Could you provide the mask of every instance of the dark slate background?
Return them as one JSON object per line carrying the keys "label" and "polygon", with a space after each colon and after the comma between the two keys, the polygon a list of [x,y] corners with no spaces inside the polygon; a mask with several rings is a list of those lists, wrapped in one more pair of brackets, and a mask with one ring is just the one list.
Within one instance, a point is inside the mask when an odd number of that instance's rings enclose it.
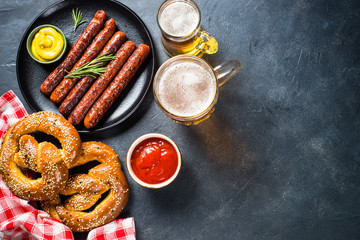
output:
{"label": "dark slate background", "polygon": [[[240,73],[221,88],[218,105],[211,118],[199,125],[188,127],[174,123],[161,112],[155,102],[151,90],[136,113],[117,128],[99,134],[82,136],[83,140],[97,140],[108,144],[114,148],[120,156],[125,174],[129,177],[125,164],[126,153],[132,141],[142,134],[156,132],[168,135],[179,145],[183,158],[183,167],[175,182],[162,190],[151,190],[140,187],[130,178],[131,197],[121,217],[135,217],[137,239],[311,239],[360,239],[360,100],[359,66],[360,20],[360,1],[314,0],[226,0],[220,1],[196,0],[202,12],[202,26],[215,36],[220,46],[217,54],[203,57],[214,66],[232,58],[239,58],[243,67]],[[0,95],[12,88],[24,103],[16,78],[16,54],[22,36],[27,27],[38,14],[56,0],[0,0]],[[122,2],[136,12],[145,22],[151,33],[156,47],[157,67],[169,58],[161,48],[158,28],[155,15],[162,0],[123,0]],[[87,234],[75,234],[77,239],[85,238]]]}

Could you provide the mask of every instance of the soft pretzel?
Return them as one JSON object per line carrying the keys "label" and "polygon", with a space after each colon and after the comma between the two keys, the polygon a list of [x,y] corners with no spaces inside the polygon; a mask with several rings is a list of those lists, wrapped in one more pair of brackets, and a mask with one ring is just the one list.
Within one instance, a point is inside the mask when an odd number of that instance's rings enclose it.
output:
{"label": "soft pretzel", "polygon": [[[54,113],[48,112],[38,112],[27,116],[12,126],[5,135],[2,144],[0,152],[0,174],[3,180],[14,194],[22,198],[30,200],[43,200],[55,197],[64,186],[68,178],[68,168],[75,165],[81,150],[81,142],[79,134],[73,126],[63,117]],[[47,142],[38,143],[35,139],[28,134],[39,131],[51,135],[58,139],[62,146],[60,150],[52,144]],[[26,177],[18,166],[29,168],[42,174],[41,178],[33,180]]]}
{"label": "soft pretzel", "polygon": [[86,163],[91,161],[96,160],[101,163],[113,165],[117,167],[117,168],[121,168],[121,164],[118,157],[117,153],[109,146],[100,142],[90,141],[88,142],[83,142],[80,156],[79,157],[76,162],[76,163],[73,167],[85,164]]}
{"label": "soft pretzel", "polygon": [[27,168],[31,169],[32,171],[39,172],[36,159],[38,146],[39,145],[35,138],[29,135],[24,135],[20,137],[19,142],[19,152],[16,153],[15,156],[14,160],[16,164],[20,167]]}
{"label": "soft pretzel", "polygon": [[[59,193],[63,195],[72,195],[62,203],[59,196],[53,199],[41,202],[41,207],[53,217],[59,219],[73,231],[78,232],[84,232],[105,224],[113,220],[118,216],[125,206],[128,200],[129,194],[129,189],[128,182],[125,175],[121,170],[120,162],[116,153],[112,148],[105,144],[97,142],[85,142],[82,146],[82,153],[78,160],[78,164],[84,164],[91,161],[96,160],[100,162],[100,164],[89,170],[88,174],[77,174],[70,176],[64,189]],[[98,204],[92,211],[85,212],[98,202],[102,194],[108,192],[107,197]]]}

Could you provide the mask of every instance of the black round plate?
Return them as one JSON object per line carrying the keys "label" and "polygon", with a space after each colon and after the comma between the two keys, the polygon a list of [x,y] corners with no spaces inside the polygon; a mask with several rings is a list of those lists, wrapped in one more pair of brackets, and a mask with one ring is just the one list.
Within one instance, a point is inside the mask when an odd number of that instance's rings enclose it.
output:
{"label": "black round plate", "polygon": [[[40,92],[40,86],[46,78],[56,67],[63,59],[56,63],[49,65],[43,65],[33,60],[29,55],[26,48],[26,39],[29,33],[37,26],[44,24],[52,24],[60,28],[64,33],[67,39],[68,47],[67,52],[71,48],[93,17],[97,10],[103,9],[107,15],[107,19],[114,18],[118,30],[124,32],[129,40],[133,41],[137,45],[144,43],[150,46],[151,52],[147,59],[130,82],[124,91],[114,103],[97,126],[92,129],[87,130],[82,124],[75,127],[80,132],[96,132],[116,126],[122,122],[127,118],[136,110],[143,100],[151,84],[154,72],[154,46],[149,31],[143,22],[131,9],[120,3],[109,0],[67,0],[55,3],[43,11],[30,25],[23,36],[18,52],[16,66],[18,82],[23,95],[29,105],[35,112],[40,111],[51,111],[60,114],[58,110],[59,106],[52,103],[49,97]],[[83,14],[83,20],[89,21],[83,24],[74,32],[74,25],[72,17],[72,9],[78,8]]]}

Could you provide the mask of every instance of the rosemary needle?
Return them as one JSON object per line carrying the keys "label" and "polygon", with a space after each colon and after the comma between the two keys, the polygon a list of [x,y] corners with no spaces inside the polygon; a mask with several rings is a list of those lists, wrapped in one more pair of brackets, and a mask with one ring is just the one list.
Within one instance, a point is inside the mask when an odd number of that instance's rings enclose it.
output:
{"label": "rosemary needle", "polygon": [[104,62],[110,61],[116,58],[111,54],[102,54],[91,61],[87,63],[84,64],[78,68],[71,72],[66,75],[65,78],[81,78],[86,76],[90,76],[96,79],[96,75],[101,75],[101,74],[106,72],[106,67],[104,67]]}
{"label": "rosemary needle", "polygon": [[77,27],[83,23],[87,22],[86,20],[82,20],[83,15],[79,9],[77,7],[76,10],[72,9],[72,16],[74,23],[74,32],[76,31]]}

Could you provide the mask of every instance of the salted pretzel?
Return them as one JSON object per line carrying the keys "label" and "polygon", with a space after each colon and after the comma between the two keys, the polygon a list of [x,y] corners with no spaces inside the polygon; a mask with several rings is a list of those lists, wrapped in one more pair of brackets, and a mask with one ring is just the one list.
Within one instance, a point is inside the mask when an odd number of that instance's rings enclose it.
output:
{"label": "salted pretzel", "polygon": [[[129,188],[127,179],[121,169],[121,165],[118,157],[115,151],[107,145],[99,142],[84,142],[82,145],[82,152],[76,164],[81,165],[94,160],[101,163],[89,170],[87,174],[75,174],[70,176],[64,188],[60,193],[62,195],[71,196],[62,203],[59,195],[55,198],[41,202],[41,207],[53,217],[61,221],[70,228],[73,232],[84,232],[105,224],[113,220],[118,216],[125,206],[128,200],[129,194]],[[95,205],[106,191],[108,194],[99,204]],[[94,209],[89,211],[90,207]]]}
{"label": "salted pretzel", "polygon": [[[38,112],[27,116],[12,126],[7,132],[4,137],[0,152],[0,174],[3,180],[14,194],[24,199],[33,200],[43,200],[55,197],[65,185],[68,178],[68,169],[77,164],[76,162],[81,151],[81,142],[79,134],[73,126],[64,118],[57,114],[49,112]],[[59,149],[51,143],[47,142],[38,143],[30,134],[37,132],[43,132],[58,139],[63,149]],[[25,167],[37,172],[41,173],[41,177],[34,180],[30,179],[24,175],[19,167]]]}

